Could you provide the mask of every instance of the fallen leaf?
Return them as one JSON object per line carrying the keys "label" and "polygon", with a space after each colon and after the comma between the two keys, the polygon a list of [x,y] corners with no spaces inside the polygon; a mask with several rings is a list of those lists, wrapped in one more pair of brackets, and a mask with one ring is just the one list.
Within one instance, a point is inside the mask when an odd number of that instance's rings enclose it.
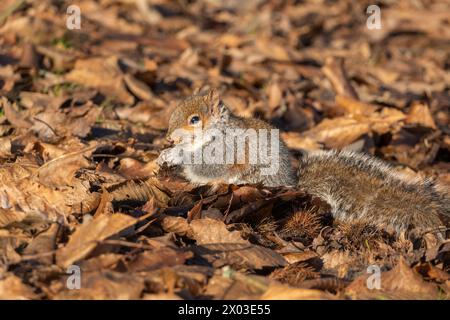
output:
{"label": "fallen leaf", "polygon": [[376,289],[369,289],[367,283],[368,279],[370,275],[363,275],[354,280],[345,290],[346,294],[355,299],[437,299],[439,296],[439,292],[437,286],[432,283],[424,281],[420,275],[415,270],[409,266],[403,258],[401,258],[393,270],[380,273],[381,286],[380,290]]}
{"label": "fallen leaf", "polygon": [[36,260],[42,263],[47,264],[53,264],[53,255],[47,255],[54,251],[56,247],[57,234],[61,227],[56,223],[52,223],[47,230],[37,235],[25,249],[23,252],[26,255],[35,255],[37,256]]}
{"label": "fallen leaf", "polygon": [[111,215],[101,215],[84,224],[80,225],[71,236],[67,245],[59,249],[56,253],[56,260],[58,264],[63,267],[67,267],[84,258],[96,248],[101,241],[106,239],[135,224],[137,220],[129,216],[121,214],[115,214]]}
{"label": "fallen leaf", "polygon": [[127,262],[127,269],[132,272],[149,271],[163,268],[164,267],[171,267],[184,264],[186,260],[193,256],[192,252],[186,251],[178,251],[168,247],[164,247],[159,249],[153,250],[147,250],[141,253],[134,257],[131,261]]}
{"label": "fallen leaf", "polygon": [[5,274],[0,281],[0,300],[33,300],[39,297],[34,293],[32,289],[24,284],[17,276],[10,274]]}
{"label": "fallen leaf", "polygon": [[79,59],[75,62],[74,69],[64,76],[67,81],[98,89],[108,95],[112,93],[118,100],[126,104],[134,104],[134,98],[126,89],[123,79],[124,76],[118,66],[118,59],[114,56],[108,57],[110,58],[96,57],[83,59]]}
{"label": "fallen leaf", "polygon": [[130,300],[140,298],[142,292],[144,288],[144,280],[137,275],[110,271],[98,271],[92,272],[82,273],[80,290],[74,290],[64,289],[50,298],[57,300],[69,300],[76,299],[85,300],[89,299],[98,300]]}
{"label": "fallen leaf", "polygon": [[286,265],[285,259],[280,255],[274,251],[261,246],[242,243],[213,243],[209,244],[204,244],[200,246],[196,246],[191,248],[193,252],[199,255],[204,259],[211,263],[215,268],[219,268],[223,266],[230,265],[237,269],[257,269],[278,267]]}
{"label": "fallen leaf", "polygon": [[436,125],[434,121],[430,111],[427,105],[419,103],[415,103],[412,107],[405,120],[406,123],[411,124],[418,124],[429,128],[436,129]]}
{"label": "fallen leaf", "polygon": [[260,300],[329,300],[333,300],[337,298],[331,294],[319,290],[309,289],[294,288],[289,286],[276,283],[271,283],[268,288],[266,292],[261,296]]}
{"label": "fallen leaf", "polygon": [[239,231],[228,231],[225,224],[223,222],[213,219],[205,218],[207,219],[197,219],[192,221],[190,225],[192,232],[192,236],[196,241],[198,245],[207,244],[224,243],[228,243],[249,244],[248,241],[243,239]]}

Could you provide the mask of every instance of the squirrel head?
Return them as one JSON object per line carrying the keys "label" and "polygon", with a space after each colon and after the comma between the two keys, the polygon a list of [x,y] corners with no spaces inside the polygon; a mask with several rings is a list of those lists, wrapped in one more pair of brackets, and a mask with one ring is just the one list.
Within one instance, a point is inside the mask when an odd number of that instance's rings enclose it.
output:
{"label": "squirrel head", "polygon": [[167,136],[168,140],[173,140],[172,135],[177,129],[178,133],[182,130],[187,134],[192,134],[194,130],[199,128],[203,130],[210,128],[219,123],[227,123],[231,114],[229,110],[221,100],[218,93],[214,88],[205,94],[200,94],[192,96],[181,103],[173,112],[169,120],[169,126]]}

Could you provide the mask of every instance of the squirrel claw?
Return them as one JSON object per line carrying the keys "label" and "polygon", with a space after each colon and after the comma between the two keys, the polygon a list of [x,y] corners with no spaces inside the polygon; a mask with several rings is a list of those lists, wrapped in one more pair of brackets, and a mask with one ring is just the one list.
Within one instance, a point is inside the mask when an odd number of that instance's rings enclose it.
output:
{"label": "squirrel claw", "polygon": [[162,151],[156,160],[156,165],[157,163],[160,167],[161,166],[165,163],[167,163],[167,158],[166,160],[167,156],[166,156],[167,154],[167,150],[169,149],[166,149]]}

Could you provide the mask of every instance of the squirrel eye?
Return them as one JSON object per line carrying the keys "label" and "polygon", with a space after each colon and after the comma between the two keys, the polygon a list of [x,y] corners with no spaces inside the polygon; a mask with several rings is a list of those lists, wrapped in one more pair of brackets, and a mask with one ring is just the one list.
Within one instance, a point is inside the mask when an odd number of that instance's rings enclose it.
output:
{"label": "squirrel eye", "polygon": [[195,125],[199,123],[200,121],[200,117],[198,116],[192,116],[189,121],[190,126],[191,125]]}

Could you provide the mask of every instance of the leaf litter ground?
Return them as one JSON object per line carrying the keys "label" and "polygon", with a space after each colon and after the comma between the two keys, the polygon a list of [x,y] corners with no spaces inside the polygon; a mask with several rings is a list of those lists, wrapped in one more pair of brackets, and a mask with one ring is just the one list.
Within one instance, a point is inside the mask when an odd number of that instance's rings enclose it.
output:
{"label": "leaf litter ground", "polygon": [[[292,153],[293,166],[302,151],[335,148],[368,152],[394,164],[402,173],[434,177],[447,189],[450,184],[450,126],[449,3],[444,1],[381,1],[383,27],[378,30],[366,29],[368,1],[339,1],[331,5],[321,1],[176,1],[161,0],[146,6],[143,1],[77,1],[82,13],[81,30],[66,29],[66,8],[72,1],[5,1],[0,4],[0,297],[10,299],[447,299],[450,293],[450,242],[442,243],[431,233],[412,232],[399,238],[369,226],[339,224],[330,217],[328,204],[308,196],[301,190],[255,186],[223,186],[216,190],[189,185],[173,172],[159,169],[154,160],[165,146],[164,133],[170,113],[179,101],[204,85],[221,89],[226,103],[239,115],[263,118],[279,127]],[[368,267],[376,264],[381,272],[381,290],[368,289]],[[75,265],[81,269],[81,289],[70,291],[68,269]]]}

